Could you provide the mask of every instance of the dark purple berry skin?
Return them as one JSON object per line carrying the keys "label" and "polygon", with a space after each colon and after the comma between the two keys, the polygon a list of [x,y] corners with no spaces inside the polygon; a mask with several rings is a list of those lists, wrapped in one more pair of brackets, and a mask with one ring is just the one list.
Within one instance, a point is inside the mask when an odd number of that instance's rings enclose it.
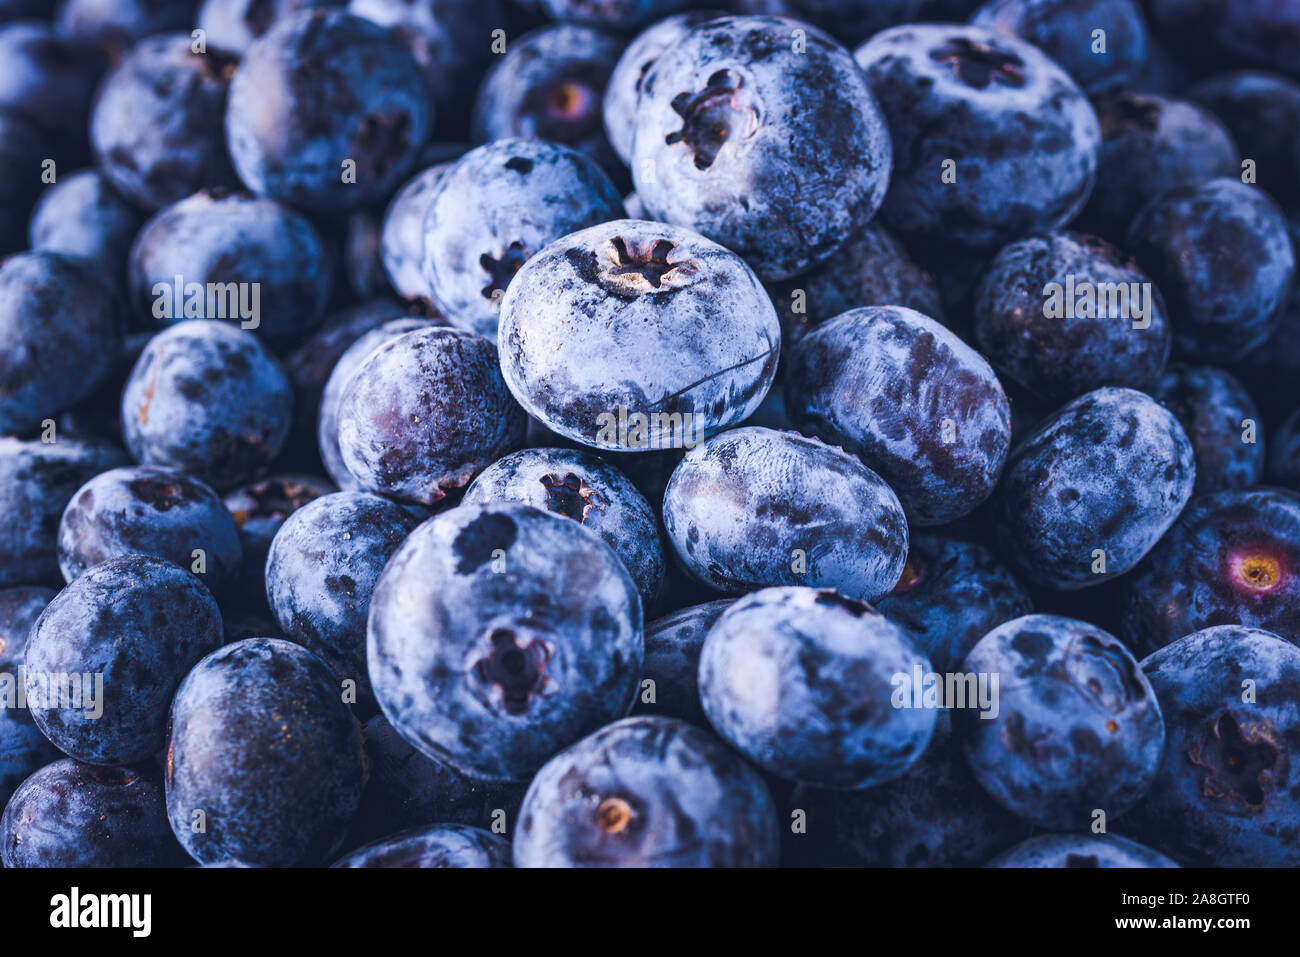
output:
{"label": "dark purple berry skin", "polygon": [[[510,284],[501,305],[498,339],[505,382],[527,412],[564,437],[594,448],[637,453],[690,446],[747,417],[757,409],[776,375],[781,331],[775,311],[757,277],[738,255],[680,226],[620,219],[564,236],[528,260]],[[639,432],[633,422],[636,415],[646,420]]]}
{"label": "dark purple berry skin", "polygon": [[348,0],[204,0],[197,16],[197,27],[205,31],[208,43],[219,49],[242,55],[253,42],[284,16],[306,9],[316,9],[346,6]]}
{"label": "dark purple berry skin", "polygon": [[134,466],[103,471],[81,487],[68,503],[58,528],[58,560],[65,579],[71,582],[88,569],[111,558],[133,554],[153,555],[197,573],[195,550],[203,551],[203,582],[217,595],[235,578],[242,556],[237,524],[220,499],[207,485],[178,471],[156,466]]}
{"label": "dark purple berry skin", "polygon": [[986,791],[1007,809],[1043,828],[1066,830],[1086,830],[1097,808],[1113,819],[1129,809],[1150,786],[1161,757],[1166,734],[1157,697],[1133,654],[1116,638],[1087,622],[1051,615],[1028,615],[999,626],[979,641],[959,668],[966,674],[998,676],[997,709],[994,715],[969,706],[954,711],[954,728],[970,766]]}
{"label": "dark purple berry skin", "polygon": [[150,37],[136,46],[106,78],[100,90],[90,122],[91,140],[99,167],[118,190],[137,205],[151,212],[203,189],[231,188],[236,184],[220,122],[216,120],[225,108],[228,84],[236,61],[229,55],[211,47],[204,53],[193,53],[193,40],[188,33]]}
{"label": "dark purple berry skin", "polygon": [[[651,218],[691,228],[741,255],[767,281],[787,279],[826,259],[843,241],[870,221],[884,198],[891,167],[891,143],[882,113],[848,52],[825,33],[808,25],[773,17],[724,17],[700,24],[654,62],[642,85],[631,165],[638,196]],[[798,45],[791,40],[794,30],[804,30]]]}
{"label": "dark purple berry skin", "polygon": [[107,66],[103,55],[87,42],[60,33],[49,24],[29,20],[0,26],[0,60],[6,67],[0,74],[0,112],[17,114],[45,133],[59,167],[71,169],[89,159],[87,128],[94,93]]}
{"label": "dark purple berry skin", "polygon": [[450,161],[426,168],[407,181],[395,194],[385,211],[379,229],[379,257],[388,286],[406,301],[433,312],[432,292],[423,272],[422,261],[424,254],[424,222],[430,199],[443,176],[454,163]]}
{"label": "dark purple berry skin", "polygon": [[[507,4],[494,0],[352,0],[347,5],[350,13],[364,17],[392,30],[406,42],[425,77],[432,94],[438,133],[444,138],[451,136],[461,138],[467,127],[473,101],[470,93],[478,88],[493,60],[493,30],[505,25]],[[509,31],[513,45],[516,30]]]}
{"label": "dark purple berry skin", "polygon": [[1239,176],[1241,171],[1237,146],[1219,118],[1194,103],[1153,94],[1123,90],[1101,96],[1094,101],[1102,135],[1096,184],[1089,202],[1075,226],[1119,244],[1124,241],[1128,225],[1143,205],[1167,188],[1197,183],[1219,176]]}
{"label": "dark purple berry skin", "polygon": [[0,256],[24,249],[27,245],[26,223],[40,192],[40,176],[44,160],[48,158],[49,148],[46,139],[33,124],[12,113],[0,112]]}
{"label": "dark purple berry skin", "polygon": [[760,775],[708,731],[666,717],[638,716],[617,721],[556,755],[540,770],[527,791],[513,847],[515,867],[759,867],[776,865],[779,856],[780,824],[772,798]]}
{"label": "dark purple berry skin", "polygon": [[45,191],[33,212],[29,232],[31,248],[94,260],[105,275],[124,288],[128,255],[133,241],[144,220],[144,216],[115,189],[99,169],[87,169],[63,177]]}
{"label": "dark purple berry skin", "polygon": [[455,329],[431,328],[409,332],[372,350],[345,386],[340,401],[338,435],[343,462],[363,489],[412,503],[434,506],[450,492],[463,487],[489,463],[523,443],[527,418],[508,392],[492,342],[482,337]]}
{"label": "dark purple berry skin", "polygon": [[287,439],[292,413],[292,388],[277,361],[266,353],[253,334],[214,320],[189,320],[173,326],[151,339],[126,382],[122,397],[122,431],[129,450],[139,463],[176,468],[223,491],[265,474]]}
{"label": "dark purple berry skin", "polygon": [[624,44],[611,35],[586,27],[570,25],[545,26],[511,41],[504,56],[498,57],[478,90],[471,120],[471,137],[480,144],[507,138],[541,139],[576,149],[594,160],[608,174],[622,181],[627,175],[605,136],[602,118],[602,94]]}
{"label": "dark purple berry skin", "polygon": [[60,519],[66,506],[82,485],[106,470],[127,464],[128,458],[117,446],[96,440],[60,439],[52,444],[3,436],[0,440],[0,513],[6,517],[0,525],[0,587],[28,584],[63,584],[59,569],[57,546]]}
{"label": "dark purple berry skin", "polygon": [[381,713],[367,721],[362,732],[369,774],[355,821],[350,844],[370,843],[398,831],[431,826],[440,823],[452,823],[487,829],[495,826],[501,812],[508,833],[514,833],[526,787],[524,783],[487,781],[465,775],[450,765],[421,753],[404,740]]}
{"label": "dark purple berry skin", "polygon": [[896,494],[878,475],[849,454],[797,433],[747,427],[723,433],[688,453],[673,474],[664,497],[663,517],[666,531],[680,561],[697,578],[719,591],[735,594],[766,586],[803,585],[833,588],[850,597],[873,600],[893,588],[905,563],[908,539],[907,522]]}
{"label": "dark purple berry skin", "polygon": [[476,505],[511,502],[527,505],[575,520],[602,538],[619,556],[637,584],[645,608],[653,607],[662,586],[665,572],[663,549],[655,510],[624,474],[589,451],[554,448],[541,449],[531,448],[509,454],[488,467],[469,486],[461,502]]}
{"label": "dark purple berry skin", "polygon": [[[1300,795],[1295,786],[1295,764],[1300,733],[1300,648],[1268,632],[1235,624],[1209,628],[1189,634],[1143,659],[1142,666],[1161,702],[1168,734],[1163,761],[1147,796],[1119,825],[1125,834],[1148,842],[1188,865],[1239,867],[1294,867],[1300,864],[1300,838],[1295,825],[1300,816]],[[1253,694],[1246,703],[1242,684],[1251,682]]]}
{"label": "dark purple berry skin", "polygon": [[[1194,447],[1196,470],[1195,495],[1258,484],[1264,467],[1265,447],[1260,435],[1259,416],[1255,403],[1242,383],[1228,373],[1214,367],[1177,364],[1168,368],[1152,391],[1153,397],[1172,412],[1183,426]],[[1245,441],[1250,422],[1254,424],[1252,441]]]}
{"label": "dark purple berry skin", "polygon": [[[1093,109],[1069,75],[1032,45],[973,26],[925,24],[896,27],[877,34],[854,52],[886,117],[894,146],[895,167],[881,216],[902,239],[930,248],[994,249],[1026,234],[1049,231],[1068,223],[1081,209],[1092,189],[1101,135]],[[955,160],[955,182],[943,182],[943,161]]]}
{"label": "dark purple berry skin", "polygon": [[598,224],[625,218],[618,191],[595,163],[577,151],[551,143],[513,138],[498,140],[468,152],[449,168],[429,197],[424,218],[422,271],[434,301],[453,325],[494,339],[497,333],[498,313],[504,293],[526,260],[556,240]]}
{"label": "dark purple berry skin", "polygon": [[12,796],[0,820],[0,861],[6,868],[49,867],[103,868],[181,867],[187,858],[168,827],[163,791],[156,768],[144,766],[134,768],[91,766],[66,758],[44,766],[25,781]]}
{"label": "dark purple berry skin", "polygon": [[1293,152],[1296,132],[1300,127],[1300,83],[1275,74],[1253,70],[1242,70],[1214,75],[1193,87],[1187,95],[1214,113],[1227,127],[1245,159],[1255,160],[1256,183],[1284,206],[1295,206],[1300,200],[1300,153]]}
{"label": "dark purple berry skin", "polygon": [[1277,325],[1277,316],[1287,297],[1296,264],[1286,221],[1279,208],[1258,188],[1225,178],[1167,190],[1141,210],[1130,226],[1127,247],[1161,289],[1172,313],[1178,317],[1174,332],[1175,346],[1184,355],[1212,362],[1233,362],[1264,343]]}
{"label": "dark purple berry skin", "polygon": [[1300,637],[1300,492],[1266,487],[1223,491],[1194,498],[1171,529],[1128,582],[1125,599],[1124,636],[1127,643],[1142,654],[1152,652],[1196,630],[1233,623],[1266,630],[1293,641]]}
{"label": "dark purple berry skin", "polygon": [[895,676],[931,672],[929,660],[916,649],[908,633],[863,602],[845,598],[836,592],[796,586],[764,589],[742,598],[725,611],[708,633],[700,658],[699,688],[703,711],[720,735],[764,770],[779,777],[821,787],[863,789],[897,777],[924,752],[934,728],[936,709],[894,706]]}
{"label": "dark purple berry skin", "polygon": [[[332,263],[321,237],[306,219],[277,203],[243,194],[200,193],[164,208],[144,225],[130,250],[129,283],[134,306],[141,317],[152,316],[156,327],[196,318],[227,320],[251,332],[272,348],[281,349],[301,343],[322,320],[331,289]],[[189,288],[194,282],[206,286],[197,314],[191,310]],[[181,276],[181,309],[177,309],[176,277]],[[214,283],[233,292],[214,295],[209,291]]]}
{"label": "dark purple berry skin", "polygon": [[[6,803],[20,784],[38,769],[62,756],[35,724],[28,709],[0,707],[0,806]],[[19,586],[0,589],[0,681],[8,683],[11,675],[15,692],[20,669],[24,667],[26,645],[31,627],[56,594],[55,590],[34,586]]]}
{"label": "dark purple berry skin", "polygon": [[[942,13],[925,10],[928,0],[733,0],[732,5],[740,14],[778,16],[812,24],[832,35],[848,48],[861,43],[876,33],[890,27],[923,19],[957,20],[965,19],[966,11],[956,9]],[[956,0],[956,5],[974,9],[979,0]]]}
{"label": "dark purple berry skin", "polygon": [[[358,807],[365,775],[360,726],[341,699],[338,679],[320,659],[300,646],[280,639],[252,638],[222,647],[202,660],[182,682],[172,706],[165,775],[167,810],[174,833],[191,856],[202,864],[233,860],[257,866],[315,866],[331,860],[339,850]],[[192,826],[196,809],[204,810],[206,830],[200,833]]]}
{"label": "dark purple berry skin", "polygon": [[1174,415],[1145,394],[1130,389],[1102,388],[1081,396],[1057,411],[1012,451],[991,506],[996,535],[1011,566],[1032,583],[1059,589],[1078,589],[1098,584],[1133,568],[1174,522],[1191,495],[1195,479],[1194,447]]}
{"label": "dark purple berry skin", "polygon": [[[1090,93],[1113,87],[1130,86],[1142,70],[1147,57],[1147,29],[1136,0],[988,0],[971,16],[970,23],[1000,34],[1014,36],[1033,44],[1062,66],[1083,89]],[[1093,48],[1093,30],[1105,30],[1106,50],[1100,53]]]}
{"label": "dark purple berry skin", "polygon": [[423,829],[417,829],[395,834],[354,851],[331,866],[342,868],[499,868],[511,866],[511,844],[504,838],[475,827],[458,824],[442,824]]}
{"label": "dark purple berry skin", "polygon": [[628,712],[641,677],[644,645],[641,603],[632,579],[612,549],[576,522],[522,505],[460,506],[429,520],[412,533],[389,562],[371,598],[367,653],[373,690],[388,719],[410,744],[468,774],[494,780],[526,780],[557,750]]}
{"label": "dark purple berry skin", "polygon": [[798,428],[857,455],[895,489],[910,521],[918,525],[944,525],[970,512],[991,494],[1010,446],[1010,408],[1003,388],[986,360],[938,322],[905,307],[877,306],[850,310],[803,336],[792,350],[786,378],[785,409]]}
{"label": "dark purple berry skin", "polygon": [[1268,435],[1268,453],[1265,477],[1268,483],[1300,492],[1300,406],[1276,429]]}
{"label": "dark purple berry skin", "polygon": [[1004,809],[983,792],[966,763],[952,734],[950,712],[938,711],[933,735],[924,754],[898,778],[864,790],[829,790],[800,785],[789,800],[789,805],[807,812],[807,834],[787,838],[790,854],[787,863],[795,866],[882,867],[971,867],[980,865],[996,851],[1029,834],[1032,826]]}
{"label": "dark purple berry skin", "polygon": [[364,360],[380,346],[410,332],[433,327],[441,324],[429,319],[410,317],[401,317],[392,319],[358,337],[339,357],[325,383],[317,405],[317,443],[321,460],[327,472],[343,490],[353,490],[360,487],[358,480],[346,467],[339,444],[338,429],[340,404],[345,389]]}
{"label": "dark purple berry skin", "polygon": [[937,319],[943,320],[944,306],[935,281],[926,270],[915,263],[900,242],[874,221],[841,245],[823,262],[802,274],[767,287],[781,320],[784,342],[791,346],[802,335],[847,311],[866,306],[903,306]]}
{"label": "dark purple berry skin", "polygon": [[[1293,279],[1289,297],[1274,319],[1275,327],[1264,344],[1248,353],[1240,362],[1228,366],[1229,371],[1248,386],[1266,422],[1274,428],[1296,403],[1296,382],[1300,380],[1300,281]],[[1300,208],[1289,215],[1288,224],[1293,251],[1300,251]],[[1300,163],[1300,137],[1298,137],[1296,158]]]}
{"label": "dark purple berry skin", "polygon": [[[303,11],[281,19],[249,47],[231,82],[225,124],[230,153],[239,176],[253,192],[303,208],[309,215],[350,208],[385,197],[404,177],[429,134],[434,116],[426,83],[409,49],[398,35],[366,19],[337,10]],[[344,176],[344,162],[353,162],[355,176]]]}
{"label": "dark purple berry skin", "polygon": [[6,346],[0,353],[0,434],[26,434],[39,430],[43,421],[53,417],[92,393],[108,375],[123,343],[125,331],[121,309],[114,290],[92,263],[49,252],[30,252],[11,256],[0,265],[0,339]]}
{"label": "dark purple berry skin", "polygon": [[339,492],[316,499],[288,517],[272,541],[265,564],[266,593],[270,606],[286,636],[319,655],[340,679],[355,683],[356,701],[363,711],[375,710],[366,664],[366,622],[371,594],[386,563],[417,523],[415,518],[394,502],[365,492]]}
{"label": "dark purple berry skin", "polygon": [[[974,333],[981,349],[998,371],[1044,399],[1059,403],[1104,385],[1149,389],[1165,367],[1171,348],[1171,325],[1159,291],[1131,259],[1103,239],[1079,233],[1057,232],[1023,239],[1002,249],[982,279],[975,299]],[[1146,311],[1140,318],[1134,310]]]}
{"label": "dark purple berry skin", "polygon": [[1300,8],[1287,0],[1153,0],[1146,0],[1146,10],[1151,26],[1186,58],[1241,59],[1264,68],[1280,70],[1300,77],[1300,66],[1294,52],[1300,48]]}
{"label": "dark purple berry skin", "polygon": [[47,0],[0,0],[0,22],[9,22],[15,20],[30,20],[49,21],[56,11],[51,10]]}
{"label": "dark purple berry skin", "polygon": [[999,624],[1032,612],[1031,597],[1012,572],[993,553],[980,545],[932,534],[915,534],[910,539],[907,562],[893,591],[873,602],[877,610],[909,631],[918,649],[928,656],[937,672],[954,671],[977,641]]}
{"label": "dark purple berry skin", "polygon": [[628,32],[651,24],[692,5],[692,0],[540,0],[551,17],[560,22],[602,27]]}
{"label": "dark purple berry skin", "polygon": [[988,862],[987,867],[1001,868],[1174,868],[1179,866],[1175,861],[1160,853],[1128,839],[1109,834],[1045,834],[1024,841],[1007,850]]}
{"label": "dark purple berry skin", "polygon": [[[657,715],[674,718],[703,727],[709,727],[699,699],[698,683],[699,657],[706,635],[721,614],[733,603],[733,599],[722,599],[680,609],[646,624],[644,675],[633,710],[634,714]],[[654,681],[653,701],[647,700],[650,696],[646,681]]]}
{"label": "dark purple berry skin", "polygon": [[157,34],[187,30],[195,23],[199,0],[66,0],[61,7],[55,22],[60,32],[94,44],[102,49],[113,59],[118,59],[138,41]]}
{"label": "dark purple berry skin", "polygon": [[[69,585],[49,604],[33,627],[26,649],[27,691],[33,719],[51,741],[64,752],[80,761],[102,765],[128,765],[158,756],[165,745],[167,712],[174,692],[191,667],[222,644],[222,619],[214,598],[195,576],[168,561],[143,555],[130,555],[112,559],[88,570]],[[102,675],[102,697],[94,714],[86,707],[66,707],[42,697],[53,675]]]}

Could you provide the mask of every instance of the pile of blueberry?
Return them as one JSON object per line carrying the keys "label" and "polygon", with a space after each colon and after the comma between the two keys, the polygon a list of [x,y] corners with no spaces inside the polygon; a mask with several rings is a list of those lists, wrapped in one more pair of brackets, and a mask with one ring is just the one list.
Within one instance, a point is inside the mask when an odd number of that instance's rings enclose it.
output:
{"label": "pile of blueberry", "polygon": [[0,852],[3,866],[895,866],[1120,867],[1300,865],[1300,163],[1300,4],[1266,0],[111,0],[0,0]]}

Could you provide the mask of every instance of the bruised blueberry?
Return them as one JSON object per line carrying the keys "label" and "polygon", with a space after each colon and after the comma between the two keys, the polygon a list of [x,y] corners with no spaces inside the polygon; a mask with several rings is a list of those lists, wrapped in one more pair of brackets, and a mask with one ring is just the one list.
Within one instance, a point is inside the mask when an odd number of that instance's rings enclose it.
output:
{"label": "bruised blueberry", "polygon": [[558,750],[628,711],[641,676],[644,644],[641,603],[632,579],[613,550],[579,523],[521,504],[457,507],[420,525],[389,561],[371,598],[367,652],[372,688],[384,712],[399,733],[418,749],[473,776],[497,780],[525,780]]}
{"label": "bruised blueberry", "polygon": [[1003,552],[1014,569],[1036,584],[1063,590],[1094,586],[1133,568],[1171,526],[1191,496],[1195,478],[1194,449],[1186,433],[1173,414],[1149,396],[1136,390],[1108,387],[1084,394],[1054,413],[1012,451],[992,505],[992,515]]}
{"label": "bruised blueberry", "polygon": [[998,478],[1010,444],[1010,408],[1001,384],[984,358],[935,320],[904,307],[874,306],[846,312],[802,337],[793,349],[786,379],[786,409],[797,427],[854,453],[893,486],[910,520],[919,525],[939,525],[962,517],[988,497]]}
{"label": "bruised blueberry", "polygon": [[987,866],[998,868],[1164,868],[1178,867],[1177,863],[1159,852],[1128,839],[1105,833],[1090,834],[1045,834],[1028,839],[1005,851],[989,862]]}
{"label": "bruised blueberry", "polygon": [[525,799],[513,848],[515,867],[755,867],[776,865],[779,853],[779,826],[776,808],[761,776],[709,732],[670,718],[638,716],[615,722],[551,758],[535,776]]}
{"label": "bruised blueberry", "polygon": [[1263,472],[1265,447],[1260,434],[1260,417],[1254,401],[1244,385],[1230,374],[1214,367],[1175,364],[1161,376],[1152,395],[1178,417],[1193,444],[1196,470],[1195,493],[1200,494],[1232,488],[1243,488],[1257,484]]}
{"label": "bruised blueberry", "polygon": [[344,868],[486,868],[511,866],[511,845],[506,839],[482,829],[461,824],[441,824],[431,827],[398,833],[354,851],[332,866]]}

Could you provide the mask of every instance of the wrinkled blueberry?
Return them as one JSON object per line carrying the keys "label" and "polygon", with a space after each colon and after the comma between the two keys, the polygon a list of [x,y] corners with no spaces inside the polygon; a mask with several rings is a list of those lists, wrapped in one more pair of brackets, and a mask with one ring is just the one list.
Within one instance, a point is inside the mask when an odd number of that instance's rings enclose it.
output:
{"label": "wrinkled blueberry", "polygon": [[1243,384],[1228,373],[1214,367],[1177,364],[1170,367],[1160,378],[1152,395],[1179,419],[1193,445],[1196,477],[1194,488],[1196,494],[1255,485],[1259,480],[1264,466],[1264,446],[1259,433],[1259,416],[1254,402]]}

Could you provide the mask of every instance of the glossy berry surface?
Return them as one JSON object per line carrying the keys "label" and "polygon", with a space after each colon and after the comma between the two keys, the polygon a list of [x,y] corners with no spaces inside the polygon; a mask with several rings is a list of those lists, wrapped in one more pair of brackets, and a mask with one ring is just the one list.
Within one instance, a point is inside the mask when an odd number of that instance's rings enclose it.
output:
{"label": "glossy berry surface", "polygon": [[989,862],[987,866],[1001,868],[1163,868],[1178,867],[1177,863],[1160,853],[1128,839],[1108,834],[1047,834],[1028,839],[1004,852]]}

